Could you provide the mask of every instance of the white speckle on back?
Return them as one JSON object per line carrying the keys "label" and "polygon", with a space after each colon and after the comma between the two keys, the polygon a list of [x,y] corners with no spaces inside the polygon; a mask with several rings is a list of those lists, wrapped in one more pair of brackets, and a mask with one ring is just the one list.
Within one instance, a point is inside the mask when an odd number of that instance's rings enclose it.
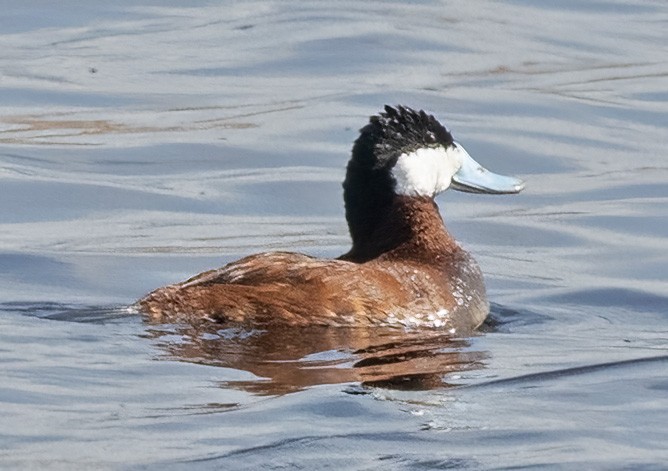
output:
{"label": "white speckle on back", "polygon": [[461,152],[457,146],[453,146],[446,148],[441,146],[421,148],[411,153],[405,153],[400,156],[392,170],[392,174],[396,183],[395,192],[400,195],[413,196],[427,196],[432,197],[444,191],[450,186],[453,176],[461,166]]}
{"label": "white speckle on back", "polygon": [[[424,313],[418,312],[407,315],[398,315],[394,313],[391,313],[386,317],[385,322],[390,325],[401,325],[408,329],[425,327],[430,328],[442,328],[450,325],[449,317],[450,313],[448,309],[443,308],[433,313]],[[455,331],[451,329],[450,332],[452,333]]]}

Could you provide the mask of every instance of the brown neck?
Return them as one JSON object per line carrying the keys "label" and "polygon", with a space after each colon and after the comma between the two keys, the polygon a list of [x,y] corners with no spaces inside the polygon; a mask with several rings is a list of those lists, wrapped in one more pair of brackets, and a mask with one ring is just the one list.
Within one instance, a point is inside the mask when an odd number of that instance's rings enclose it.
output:
{"label": "brown neck", "polygon": [[339,258],[360,263],[380,257],[410,259],[419,261],[432,262],[437,258],[447,253],[451,253],[456,250],[457,245],[445,228],[437,206],[432,198],[424,197],[412,197],[395,195],[389,205],[380,210],[381,214],[375,213],[373,218],[378,224],[365,224],[362,220],[353,232],[353,246],[348,253]]}

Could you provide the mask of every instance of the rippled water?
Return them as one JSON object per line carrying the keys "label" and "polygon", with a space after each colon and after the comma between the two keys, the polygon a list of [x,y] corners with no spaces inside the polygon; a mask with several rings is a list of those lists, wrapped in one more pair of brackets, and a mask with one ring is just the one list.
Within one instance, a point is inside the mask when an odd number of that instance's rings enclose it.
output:
{"label": "rippled water", "polygon": [[[604,0],[539,2],[508,0],[500,2],[187,2],[25,2],[0,2],[0,359],[0,467],[110,468],[335,469],[408,469],[544,467],[662,469],[668,461],[668,184],[667,144],[668,128],[668,6],[662,1]],[[474,253],[486,274],[493,313],[481,333],[454,339],[435,332],[316,330],[246,331],[145,323],[123,307],[153,288],[262,249],[283,249],[334,257],[348,248],[340,185],[356,130],[385,103],[427,108],[443,120],[477,160],[496,172],[521,175],[529,183],[524,193],[510,198],[447,194],[438,199],[450,230]]]}

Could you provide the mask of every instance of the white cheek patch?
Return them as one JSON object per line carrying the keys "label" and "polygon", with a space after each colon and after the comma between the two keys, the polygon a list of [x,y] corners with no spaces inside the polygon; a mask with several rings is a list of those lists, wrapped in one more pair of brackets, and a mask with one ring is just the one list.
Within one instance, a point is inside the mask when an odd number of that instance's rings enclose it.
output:
{"label": "white cheek patch", "polygon": [[450,186],[453,175],[460,169],[462,160],[459,149],[454,145],[446,149],[442,147],[430,148],[421,148],[413,152],[401,155],[391,171],[396,183],[395,192],[400,195],[411,196],[425,196],[432,197],[444,191]]}

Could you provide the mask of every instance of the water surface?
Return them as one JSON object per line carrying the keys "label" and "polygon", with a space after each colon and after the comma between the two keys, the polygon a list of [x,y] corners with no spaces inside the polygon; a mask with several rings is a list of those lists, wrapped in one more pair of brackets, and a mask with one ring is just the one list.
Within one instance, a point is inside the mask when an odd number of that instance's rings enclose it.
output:
{"label": "water surface", "polygon": [[[0,387],[0,463],[2,467],[105,468],[343,469],[544,468],[662,469],[668,459],[668,250],[668,166],[665,155],[668,120],[667,6],[662,1],[448,2],[255,2],[118,2],[0,3],[0,257],[0,357],[4,378]],[[528,183],[525,193],[508,198],[446,193],[438,201],[449,228],[478,259],[486,276],[493,313],[481,332],[455,338],[436,332],[318,330],[254,331],[145,323],[125,307],[149,290],[261,250],[292,250],[333,257],[349,248],[340,185],[356,131],[386,103],[426,108],[442,119],[476,159],[495,172],[521,175]]]}

